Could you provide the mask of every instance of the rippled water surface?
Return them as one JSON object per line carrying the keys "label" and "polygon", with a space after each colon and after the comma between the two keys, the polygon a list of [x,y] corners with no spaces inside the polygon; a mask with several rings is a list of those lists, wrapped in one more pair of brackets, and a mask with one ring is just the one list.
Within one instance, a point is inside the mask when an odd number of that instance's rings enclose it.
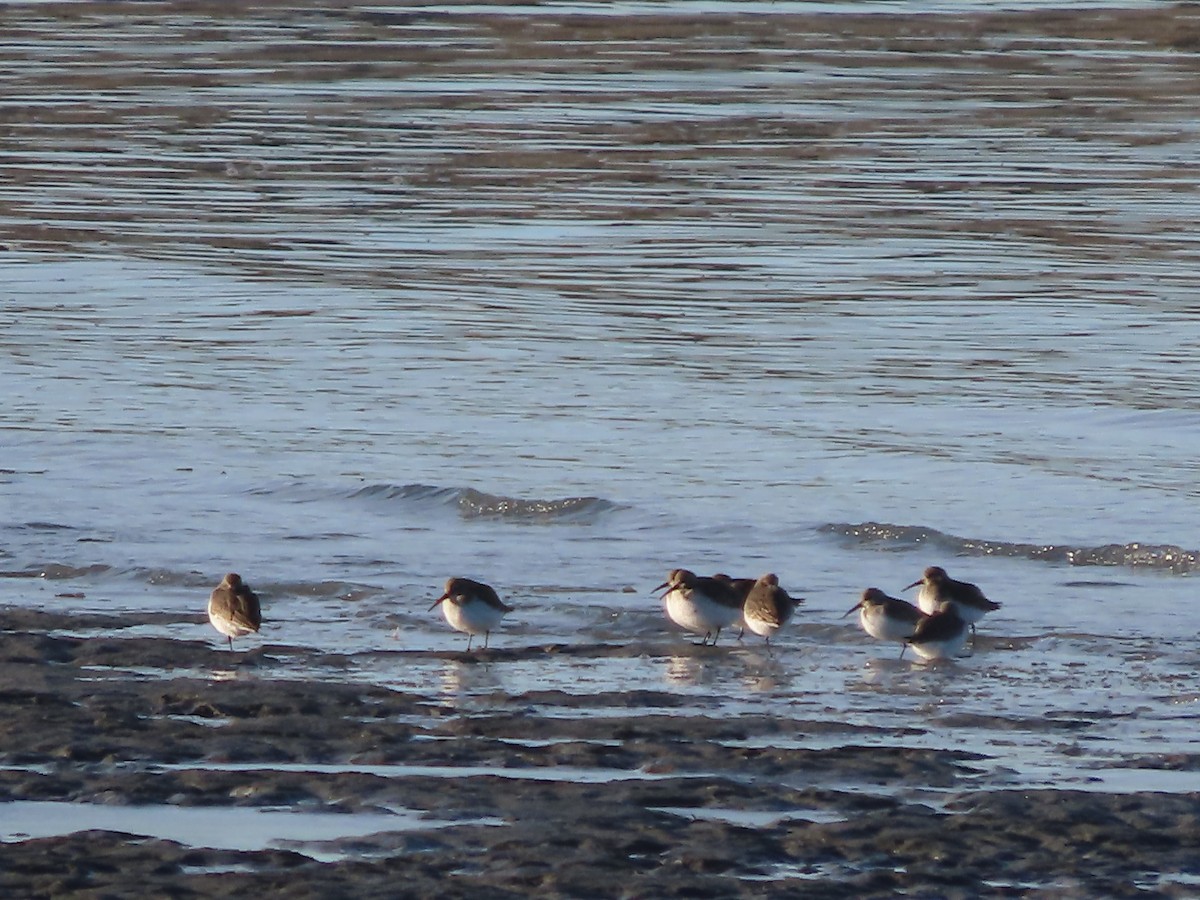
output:
{"label": "rippled water surface", "polygon": [[[1034,4],[732,3],[329,9],[299,3],[200,13],[190,6],[8,4],[0,13],[2,67],[14,76],[0,101],[0,384],[1,602],[69,610],[176,611],[197,617],[141,632],[217,642],[201,615],[208,591],[226,570],[238,570],[265,598],[264,640],[275,649],[326,647],[357,659],[347,670],[301,674],[443,688],[466,703],[543,688],[593,695],[646,688],[693,698],[672,715],[767,714],[882,728],[880,743],[967,747],[989,755],[988,782],[1196,790],[1195,778],[1161,762],[1197,747],[1192,574],[1197,566],[1200,316],[1199,159],[1200,23],[1194,8],[1089,3],[1090,14],[1039,11]],[[839,618],[872,583],[894,594],[934,563],[978,584],[1004,607],[981,623],[976,654],[951,666],[913,667]],[[682,653],[650,590],[674,566],[754,576],[770,570],[806,602],[770,657],[751,639],[719,656]],[[489,580],[516,609],[492,644],[648,642],[644,657],[515,661],[484,672],[402,652],[461,646],[430,605],[451,573]]]}

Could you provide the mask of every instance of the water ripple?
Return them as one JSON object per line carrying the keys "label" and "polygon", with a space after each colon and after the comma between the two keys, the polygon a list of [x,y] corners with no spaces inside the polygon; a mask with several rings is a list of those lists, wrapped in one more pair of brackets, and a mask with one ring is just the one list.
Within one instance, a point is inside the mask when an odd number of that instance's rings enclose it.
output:
{"label": "water ripple", "polygon": [[1066,544],[1039,544],[970,538],[945,533],[927,526],[865,522],[856,524],[831,523],[820,526],[818,532],[838,535],[862,546],[875,546],[888,551],[906,551],[927,547],[952,556],[987,556],[1012,557],[1082,566],[1117,566],[1155,568],[1186,575],[1200,567],[1200,551],[1185,549],[1176,545],[1132,543],[1092,546],[1074,546]]}

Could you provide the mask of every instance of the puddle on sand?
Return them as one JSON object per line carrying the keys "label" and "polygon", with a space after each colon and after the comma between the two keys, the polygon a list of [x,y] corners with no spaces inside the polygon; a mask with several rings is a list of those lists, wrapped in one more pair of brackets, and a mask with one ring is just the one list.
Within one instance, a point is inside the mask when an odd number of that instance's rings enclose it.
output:
{"label": "puddle on sand", "polygon": [[363,774],[389,778],[414,777],[453,779],[476,777],[491,777],[520,780],[590,784],[601,784],[624,781],[647,781],[686,778],[711,778],[712,773],[654,773],[639,769],[628,770],[563,766],[542,766],[523,768],[472,766],[320,764],[239,764],[206,762],[201,764],[184,764],[152,765],[151,769],[157,771],[186,771],[197,770],[227,772],[276,772],[326,774]]}
{"label": "puddle on sand", "polygon": [[809,809],[805,810],[742,810],[726,808],[686,807],[648,807],[648,811],[659,812],[676,816],[691,821],[709,821],[750,828],[770,828],[783,822],[803,822],[815,824],[825,824],[847,820],[844,815],[826,810]]}
{"label": "puddle on sand", "polygon": [[756,871],[738,876],[740,880],[754,882],[773,882],[794,879],[829,882],[843,880],[862,873],[863,868],[837,863],[811,863],[807,864],[782,863],[763,867]]}
{"label": "puddle on sand", "polygon": [[170,840],[191,847],[221,850],[257,851],[284,846],[323,862],[335,861],[349,855],[349,851],[325,843],[385,832],[433,830],[457,825],[504,824],[500,819],[451,820],[427,818],[422,811],[402,809],[389,813],[361,813],[302,812],[241,807],[189,808],[167,805],[118,806],[54,801],[15,801],[0,805],[0,842],[11,843],[94,830],[113,831]]}
{"label": "puddle on sand", "polygon": [[1184,794],[1200,793],[1200,772],[1164,769],[1108,768],[1099,768],[1080,773],[1034,767],[1021,773],[1020,787],[1032,789],[1069,789],[1114,794],[1158,793]]}
{"label": "puddle on sand", "polygon": [[252,873],[256,871],[256,867],[252,865],[243,863],[235,863],[206,866],[196,866],[190,865],[180,866],[180,872],[185,875],[202,875]]}
{"label": "puddle on sand", "polygon": [[1148,872],[1144,878],[1133,881],[1133,885],[1140,890],[1157,890],[1170,886],[1187,887],[1200,890],[1200,873],[1190,873],[1186,872],[1168,873]]}

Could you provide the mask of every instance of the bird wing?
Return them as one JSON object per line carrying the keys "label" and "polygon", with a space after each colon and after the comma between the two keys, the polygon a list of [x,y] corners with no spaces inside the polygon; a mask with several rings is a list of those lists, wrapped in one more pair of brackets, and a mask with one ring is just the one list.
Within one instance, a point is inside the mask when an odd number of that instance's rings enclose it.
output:
{"label": "bird wing", "polygon": [[496,591],[489,585],[479,583],[477,589],[480,596],[491,606],[506,613],[512,611],[513,608],[501,601]]}
{"label": "bird wing", "polygon": [[257,631],[261,625],[261,605],[258,596],[248,588],[243,588],[238,593],[230,611],[230,618],[233,623],[241,627],[245,627]]}

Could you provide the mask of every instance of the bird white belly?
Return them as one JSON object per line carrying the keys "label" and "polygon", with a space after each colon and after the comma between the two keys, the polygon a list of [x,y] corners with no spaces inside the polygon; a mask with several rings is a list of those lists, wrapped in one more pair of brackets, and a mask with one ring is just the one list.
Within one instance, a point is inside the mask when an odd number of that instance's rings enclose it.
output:
{"label": "bird white belly", "polygon": [[495,630],[504,615],[503,611],[481,601],[473,600],[458,604],[449,598],[441,603],[445,618],[453,629],[471,635],[482,634]]}
{"label": "bird white belly", "polygon": [[667,616],[681,627],[694,633],[704,635],[722,628],[730,627],[741,618],[741,610],[735,607],[727,607],[715,602],[699,591],[681,591],[676,589],[668,592],[664,599]]}
{"label": "bird white belly", "polygon": [[786,614],[782,616],[782,621],[777,622],[773,620],[769,621],[759,618],[752,613],[745,614],[745,624],[747,629],[758,635],[768,638],[772,637],[786,624],[790,618],[790,614]]}
{"label": "bird white belly", "polygon": [[965,647],[968,629],[964,626],[957,634],[947,639],[926,641],[921,643],[914,643],[910,645],[915,653],[922,658],[928,660],[950,658],[961,655]]}
{"label": "bird white belly", "polygon": [[917,624],[888,616],[884,609],[877,607],[871,609],[863,608],[860,612],[860,624],[865,632],[876,639],[888,641],[902,641],[912,636]]}
{"label": "bird white belly", "polygon": [[[928,615],[941,611],[935,590],[923,585],[918,593],[917,604],[921,611]],[[953,606],[963,620],[969,625],[977,623],[986,614],[986,610],[953,601],[947,601]]]}
{"label": "bird white belly", "polygon": [[978,607],[955,602],[954,606],[960,618],[969,625],[976,624],[986,613],[986,611]]}
{"label": "bird white belly", "polygon": [[763,621],[752,616],[747,616],[745,622],[747,629],[757,635],[763,636],[768,638],[773,636],[782,627],[776,623]]}
{"label": "bird white belly", "polygon": [[927,585],[923,585],[918,589],[917,604],[918,608],[927,615],[932,615],[940,611],[935,592],[932,588]]}
{"label": "bird white belly", "polygon": [[208,614],[211,625],[221,634],[230,638],[239,637],[254,633],[254,629],[246,627],[235,622],[231,619],[216,613],[212,610],[210,605]]}

